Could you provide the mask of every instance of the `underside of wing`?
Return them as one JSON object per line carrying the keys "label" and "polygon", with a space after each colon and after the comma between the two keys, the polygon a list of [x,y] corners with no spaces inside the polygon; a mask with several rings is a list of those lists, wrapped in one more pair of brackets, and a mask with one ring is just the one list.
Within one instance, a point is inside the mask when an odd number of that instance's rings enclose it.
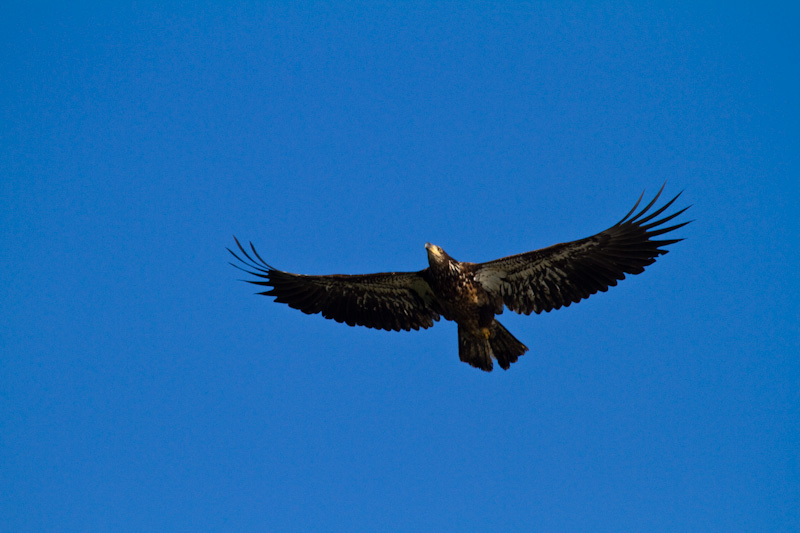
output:
{"label": "underside of wing", "polygon": [[425,278],[427,269],[419,272],[380,273],[361,275],[330,275],[318,276],[293,274],[275,269],[262,260],[251,243],[252,256],[236,239],[241,256],[228,249],[243,266],[230,264],[260,279],[244,281],[270,289],[258,294],[275,296],[275,301],[310,314],[321,313],[324,317],[353,326],[359,325],[371,328],[389,330],[416,330],[430,327],[440,318],[435,298]]}
{"label": "underside of wing", "polygon": [[524,314],[547,312],[575,303],[599,291],[605,291],[629,274],[639,274],[660,255],[668,253],[663,247],[678,242],[683,239],[652,239],[687,225],[691,221],[669,226],[664,225],[684,212],[688,207],[658,219],[675,201],[681,193],[652,213],[648,213],[663,191],[663,186],[655,198],[639,212],[634,214],[643,197],[622,220],[610,228],[594,236],[480,264],[475,277],[490,293],[502,296],[504,304],[513,311]]}

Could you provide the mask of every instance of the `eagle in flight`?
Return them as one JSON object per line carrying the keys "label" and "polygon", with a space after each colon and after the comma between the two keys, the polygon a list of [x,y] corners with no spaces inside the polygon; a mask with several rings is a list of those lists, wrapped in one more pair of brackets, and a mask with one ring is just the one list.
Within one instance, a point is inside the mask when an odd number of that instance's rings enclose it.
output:
{"label": "eagle in flight", "polygon": [[441,317],[457,322],[460,360],[488,372],[496,359],[501,368],[506,369],[528,350],[495,317],[503,312],[504,306],[520,314],[542,313],[568,306],[616,284],[628,274],[639,274],[660,255],[668,253],[662,248],[683,239],[653,239],[686,225],[691,221],[665,226],[689,207],[659,218],[675,201],[680,193],[661,207],[650,212],[663,190],[663,185],[655,198],[639,212],[634,214],[642,199],[642,195],[628,214],[614,226],[593,236],[483,263],[458,262],[440,247],[426,242],[429,267],[417,272],[395,272],[358,275],[299,275],[275,269],[261,258],[252,243],[248,252],[234,236],[241,255],[227,249],[243,266],[231,264],[257,278],[247,282],[270,289],[258,294],[275,296],[275,301],[310,314],[321,313],[323,317],[356,326],[397,331],[432,327]]}

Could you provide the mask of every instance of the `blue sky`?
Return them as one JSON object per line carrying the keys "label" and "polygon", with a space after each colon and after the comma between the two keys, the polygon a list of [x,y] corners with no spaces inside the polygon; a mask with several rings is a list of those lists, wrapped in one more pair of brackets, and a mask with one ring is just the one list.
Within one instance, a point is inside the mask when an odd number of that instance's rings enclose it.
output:
{"label": "blue sky", "polygon": [[[552,3],[201,3],[154,5],[139,3],[4,6],[0,20],[0,258],[4,267],[0,288],[0,529],[10,531],[301,531],[306,530],[495,531],[790,531],[800,529],[800,315],[797,298],[800,167],[798,12],[770,3],[629,6]],[[531,350],[507,372],[482,373],[458,361],[455,324],[444,321],[424,332],[390,333],[346,326],[298,312],[254,294],[228,262],[234,235],[254,242],[264,258],[279,269],[312,274],[418,270],[427,266],[424,242],[433,241],[459,260],[484,261],[587,236],[621,219],[644,189],[652,195],[664,182],[695,222],[678,232],[687,238],[642,274],[566,310],[526,317],[506,312],[501,321]]]}

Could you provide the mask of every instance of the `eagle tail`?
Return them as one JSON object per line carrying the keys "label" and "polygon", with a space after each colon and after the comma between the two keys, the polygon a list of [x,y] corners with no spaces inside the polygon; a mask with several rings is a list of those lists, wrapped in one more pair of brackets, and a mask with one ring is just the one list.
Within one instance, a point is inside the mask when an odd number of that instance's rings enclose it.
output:
{"label": "eagle tail", "polygon": [[505,370],[529,349],[507,331],[498,321],[494,320],[490,328],[485,330],[471,331],[460,324],[458,328],[459,354],[460,360],[487,372],[492,370],[493,366],[492,357],[496,359],[501,367]]}
{"label": "eagle tail", "polygon": [[493,353],[499,364],[505,370],[509,369],[511,363],[517,362],[518,358],[528,351],[528,348],[511,334],[505,327],[495,319],[491,327],[491,335],[489,339]]}

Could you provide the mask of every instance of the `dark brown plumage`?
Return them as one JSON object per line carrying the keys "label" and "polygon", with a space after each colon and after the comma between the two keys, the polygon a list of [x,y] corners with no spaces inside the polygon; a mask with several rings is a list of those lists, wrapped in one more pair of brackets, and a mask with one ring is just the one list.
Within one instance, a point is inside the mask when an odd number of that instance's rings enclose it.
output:
{"label": "dark brown plumage", "polygon": [[611,228],[590,237],[484,263],[457,262],[438,246],[427,244],[429,267],[417,272],[396,272],[359,275],[299,275],[277,270],[261,259],[251,242],[252,255],[235,239],[242,256],[228,250],[245,267],[233,265],[258,278],[247,282],[270,288],[258,294],[274,296],[276,301],[310,314],[321,313],[324,317],[349,324],[388,330],[416,330],[430,327],[441,317],[458,323],[459,359],[485,371],[491,371],[493,357],[504,370],[528,350],[494,318],[506,307],[520,314],[548,312],[577,302],[616,284],[628,274],[639,274],[659,256],[668,253],[662,248],[683,239],[652,239],[686,225],[689,221],[665,227],[666,223],[683,213],[688,207],[658,219],[679,197],[680,193],[660,208],[649,213],[663,190],[663,185],[655,198],[639,212],[634,214],[641,201],[643,194],[628,214]]}

